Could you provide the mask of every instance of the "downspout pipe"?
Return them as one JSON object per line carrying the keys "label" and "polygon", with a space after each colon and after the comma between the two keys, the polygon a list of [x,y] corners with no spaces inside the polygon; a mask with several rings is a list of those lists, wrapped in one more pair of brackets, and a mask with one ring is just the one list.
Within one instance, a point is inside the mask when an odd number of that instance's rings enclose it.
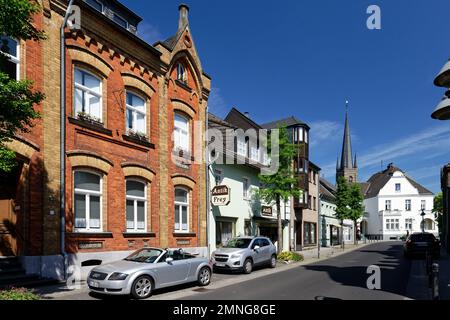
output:
{"label": "downspout pipe", "polygon": [[65,182],[65,172],[66,168],[65,161],[65,151],[66,128],[65,124],[66,120],[66,73],[65,66],[66,68],[65,41],[65,29],[69,17],[72,11],[72,7],[74,0],[70,0],[66,10],[63,22],[60,29],[60,53],[61,57],[60,74],[60,250],[63,258],[64,274],[64,280],[67,279],[67,254],[65,250],[65,200],[66,185]]}
{"label": "downspout pipe", "polygon": [[210,168],[209,159],[208,145],[209,141],[208,130],[209,123],[208,116],[208,106],[206,106],[205,111],[205,160],[206,182],[206,234],[207,256],[208,260],[210,257],[210,242],[209,235],[210,203],[210,185],[209,172]]}

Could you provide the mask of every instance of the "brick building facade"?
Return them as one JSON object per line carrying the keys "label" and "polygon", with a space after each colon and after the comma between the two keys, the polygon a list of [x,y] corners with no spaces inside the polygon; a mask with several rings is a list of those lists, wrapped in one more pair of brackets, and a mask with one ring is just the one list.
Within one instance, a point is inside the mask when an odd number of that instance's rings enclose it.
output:
{"label": "brick building facade", "polygon": [[170,39],[149,45],[136,35],[141,18],[115,0],[74,1],[81,11],[81,28],[77,30],[65,30],[66,73],[65,206],[65,229],[61,233],[60,204],[60,119],[60,29],[68,1],[44,0],[39,2],[43,9],[35,18],[36,24],[46,32],[48,39],[38,43],[27,43],[21,46],[26,58],[26,77],[35,81],[35,86],[47,95],[40,108],[42,118],[28,136],[19,138],[9,145],[23,158],[29,182],[17,183],[18,188],[29,188],[26,200],[20,200],[30,207],[20,212],[16,217],[27,217],[25,230],[32,240],[30,244],[17,240],[25,249],[14,254],[25,256],[24,263],[30,272],[42,272],[43,264],[37,262],[37,256],[45,256],[47,273],[56,268],[55,277],[60,277],[64,268],[62,264],[61,235],[64,234],[65,251],[69,258],[68,263],[81,266],[85,260],[98,259],[105,261],[117,259],[142,246],[183,247],[201,254],[206,254],[206,195],[203,134],[210,86],[210,77],[204,73],[190,32],[187,6],[181,4],[178,31]]}

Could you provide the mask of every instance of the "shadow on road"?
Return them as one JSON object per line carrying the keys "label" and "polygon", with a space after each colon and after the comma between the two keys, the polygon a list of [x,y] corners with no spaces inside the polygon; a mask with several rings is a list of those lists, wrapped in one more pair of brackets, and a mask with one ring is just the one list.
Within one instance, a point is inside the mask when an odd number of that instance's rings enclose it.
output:
{"label": "shadow on road", "polygon": [[[363,261],[374,261],[374,265],[380,267],[381,291],[388,292],[399,295],[406,296],[406,289],[409,277],[411,263],[403,257],[403,248],[401,243],[390,244],[385,250],[376,250],[364,249],[358,250],[359,253],[369,255]],[[349,265],[342,265],[330,264],[326,261],[304,266],[305,270],[311,270],[321,272],[326,272],[333,281],[341,285],[348,286],[358,287],[367,289],[367,280],[373,272],[367,273],[369,265],[364,265],[355,261]]]}

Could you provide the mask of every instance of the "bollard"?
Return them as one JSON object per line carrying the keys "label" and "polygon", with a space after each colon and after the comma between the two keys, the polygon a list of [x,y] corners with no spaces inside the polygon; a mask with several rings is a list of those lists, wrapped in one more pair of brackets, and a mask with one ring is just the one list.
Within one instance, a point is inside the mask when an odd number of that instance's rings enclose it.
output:
{"label": "bollard", "polygon": [[439,264],[437,263],[433,263],[432,266],[432,300],[439,300]]}

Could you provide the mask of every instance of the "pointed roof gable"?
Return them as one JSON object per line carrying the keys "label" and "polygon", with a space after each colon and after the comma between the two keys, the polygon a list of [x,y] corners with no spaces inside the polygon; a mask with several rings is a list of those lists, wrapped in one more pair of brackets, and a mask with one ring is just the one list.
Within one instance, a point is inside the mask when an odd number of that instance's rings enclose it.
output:
{"label": "pointed roof gable", "polygon": [[234,107],[233,107],[225,118],[224,120],[229,123],[236,126],[237,127],[245,130],[252,129],[262,129],[262,127],[247,116],[238,110]]}
{"label": "pointed roof gable", "polygon": [[389,164],[385,170],[378,172],[371,176],[367,182],[368,186],[361,184],[367,190],[362,190],[366,199],[374,197],[378,195],[380,191],[386,184],[391,178],[394,173],[398,171],[402,172],[407,180],[417,189],[420,195],[433,195],[433,193],[415,181],[410,177],[402,170],[400,168],[396,167],[392,164]]}
{"label": "pointed roof gable", "polygon": [[309,126],[304,122],[300,120],[293,116],[290,116],[290,117],[277,120],[267,123],[261,125],[263,128],[268,129],[275,129],[281,126],[282,127],[288,127],[298,125],[302,125],[308,128],[309,130]]}

